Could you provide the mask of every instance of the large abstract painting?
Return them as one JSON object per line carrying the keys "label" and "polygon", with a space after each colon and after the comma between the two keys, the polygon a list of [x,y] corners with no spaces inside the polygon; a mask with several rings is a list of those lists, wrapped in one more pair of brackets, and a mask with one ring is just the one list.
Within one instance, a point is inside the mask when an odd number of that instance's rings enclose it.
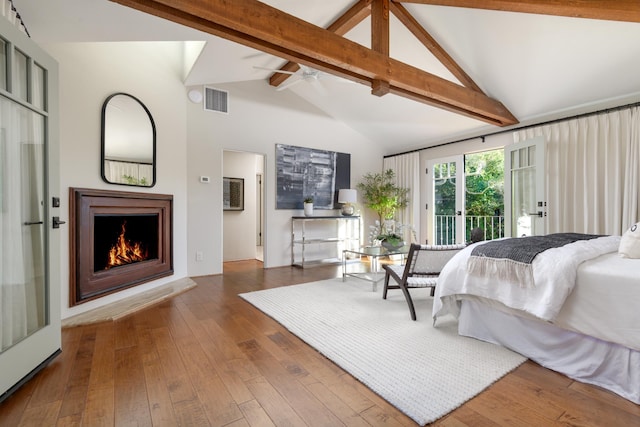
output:
{"label": "large abstract painting", "polygon": [[276,209],[303,209],[303,199],[309,197],[313,198],[314,209],[337,209],[337,193],[339,189],[350,188],[350,154],[280,144],[276,144],[276,161],[277,193]]}

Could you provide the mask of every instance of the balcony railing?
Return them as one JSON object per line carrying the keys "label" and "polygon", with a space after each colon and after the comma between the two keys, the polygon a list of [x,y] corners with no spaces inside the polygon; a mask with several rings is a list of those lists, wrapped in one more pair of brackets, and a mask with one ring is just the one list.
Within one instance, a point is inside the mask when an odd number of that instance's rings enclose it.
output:
{"label": "balcony railing", "polygon": [[[482,229],[484,234],[484,240],[491,240],[504,237],[505,233],[504,220],[504,216],[465,216],[465,241],[470,241],[470,230],[477,228]],[[452,244],[456,243],[456,215],[435,215],[435,244]]]}

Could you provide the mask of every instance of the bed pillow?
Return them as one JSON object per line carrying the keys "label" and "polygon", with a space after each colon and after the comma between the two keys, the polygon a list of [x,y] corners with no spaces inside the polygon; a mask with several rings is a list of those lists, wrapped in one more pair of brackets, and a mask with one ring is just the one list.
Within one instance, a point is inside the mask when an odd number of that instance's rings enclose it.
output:
{"label": "bed pillow", "polygon": [[628,258],[632,258],[636,259],[640,258],[640,221],[629,228],[623,235],[621,239],[618,252],[623,257]]}

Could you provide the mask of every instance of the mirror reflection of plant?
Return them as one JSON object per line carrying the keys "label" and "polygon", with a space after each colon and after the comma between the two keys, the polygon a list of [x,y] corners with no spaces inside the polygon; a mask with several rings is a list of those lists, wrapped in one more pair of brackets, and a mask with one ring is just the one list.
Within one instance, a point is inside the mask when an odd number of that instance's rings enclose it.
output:
{"label": "mirror reflection of plant", "polygon": [[143,177],[139,179],[133,176],[129,175],[123,175],[122,177],[126,182],[127,184],[132,185],[142,185],[146,186],[149,185],[146,177]]}
{"label": "mirror reflection of plant", "polygon": [[397,209],[405,207],[408,203],[408,195],[409,189],[397,186],[394,181],[395,175],[393,169],[388,169],[381,173],[368,173],[363,176],[362,182],[358,183],[357,187],[360,191],[365,205],[376,212],[379,217],[379,222],[383,222],[386,219],[393,219]]}

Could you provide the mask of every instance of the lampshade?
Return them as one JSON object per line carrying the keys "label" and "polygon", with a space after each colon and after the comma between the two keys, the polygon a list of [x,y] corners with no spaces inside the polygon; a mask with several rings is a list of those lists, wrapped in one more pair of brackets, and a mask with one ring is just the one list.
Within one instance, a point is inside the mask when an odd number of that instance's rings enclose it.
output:
{"label": "lampshade", "polygon": [[341,211],[342,215],[349,216],[353,215],[355,211],[353,204],[357,201],[357,193],[355,189],[340,189],[338,193],[338,202],[343,204]]}
{"label": "lampshade", "polygon": [[338,203],[355,203],[357,200],[357,191],[354,189],[340,189],[338,193]]}

